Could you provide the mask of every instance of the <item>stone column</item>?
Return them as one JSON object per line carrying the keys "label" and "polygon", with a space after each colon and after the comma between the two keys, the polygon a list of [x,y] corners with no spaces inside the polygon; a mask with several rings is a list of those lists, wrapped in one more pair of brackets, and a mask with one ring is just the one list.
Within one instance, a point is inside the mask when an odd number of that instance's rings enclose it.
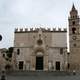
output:
{"label": "stone column", "polygon": [[36,59],[35,55],[32,55],[31,58],[31,70],[35,71],[35,57]]}
{"label": "stone column", "polygon": [[48,56],[46,55],[44,55],[44,71],[47,71],[48,69]]}

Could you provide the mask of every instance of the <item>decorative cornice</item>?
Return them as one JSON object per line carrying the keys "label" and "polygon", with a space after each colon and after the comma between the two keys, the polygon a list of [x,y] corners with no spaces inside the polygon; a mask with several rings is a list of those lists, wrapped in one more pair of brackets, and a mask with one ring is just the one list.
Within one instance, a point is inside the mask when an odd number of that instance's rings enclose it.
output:
{"label": "decorative cornice", "polygon": [[46,28],[48,29],[44,28],[35,28],[36,29],[30,28],[31,29],[25,28],[26,29],[20,28],[21,29],[16,28],[15,31],[15,33],[20,33],[33,32],[38,32],[39,30],[40,29],[43,31],[41,32],[67,32],[67,29],[65,28],[61,29],[63,28],[57,28],[59,29],[53,28],[51,31],[51,28]]}

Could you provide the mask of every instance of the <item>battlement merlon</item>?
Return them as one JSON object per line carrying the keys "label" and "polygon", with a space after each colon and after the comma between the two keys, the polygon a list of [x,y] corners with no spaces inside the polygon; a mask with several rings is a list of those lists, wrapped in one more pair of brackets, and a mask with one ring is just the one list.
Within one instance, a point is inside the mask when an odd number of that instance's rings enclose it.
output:
{"label": "battlement merlon", "polygon": [[61,28],[58,28],[58,31],[61,31]]}
{"label": "battlement merlon", "polygon": [[20,32],[23,32],[23,28],[20,28]]}
{"label": "battlement merlon", "polygon": [[36,28],[32,29],[34,28],[27,29],[29,28],[24,28],[24,31],[23,28],[18,29],[20,28],[16,28],[15,31],[15,33],[20,32],[36,32],[40,30],[38,29],[40,29],[44,32],[67,32],[67,28],[57,28],[59,29],[55,28],[51,29],[52,28],[47,28],[47,29],[45,28]]}
{"label": "battlement merlon", "polygon": [[28,28],[25,28],[25,32],[29,31],[28,30]]}
{"label": "battlement merlon", "polygon": [[15,32],[18,32],[18,28],[15,28]]}

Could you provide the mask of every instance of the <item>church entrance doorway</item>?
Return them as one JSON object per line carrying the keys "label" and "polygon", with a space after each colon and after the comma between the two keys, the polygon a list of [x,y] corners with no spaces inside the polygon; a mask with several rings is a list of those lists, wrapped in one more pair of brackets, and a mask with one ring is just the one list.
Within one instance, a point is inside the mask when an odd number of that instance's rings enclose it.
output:
{"label": "church entrance doorway", "polygon": [[36,56],[36,70],[43,70],[43,56]]}
{"label": "church entrance doorway", "polygon": [[23,61],[19,61],[19,70],[23,70]]}
{"label": "church entrance doorway", "polygon": [[56,70],[60,70],[60,62],[58,60],[56,63]]}

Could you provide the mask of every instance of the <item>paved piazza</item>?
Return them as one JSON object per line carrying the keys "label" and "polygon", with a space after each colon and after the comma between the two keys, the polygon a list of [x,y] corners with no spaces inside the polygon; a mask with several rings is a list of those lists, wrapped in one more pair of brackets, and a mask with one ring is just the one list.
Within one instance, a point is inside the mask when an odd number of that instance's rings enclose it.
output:
{"label": "paved piazza", "polygon": [[63,73],[65,74],[61,73],[61,75],[59,71],[59,73],[53,73],[55,72],[51,73],[53,72],[49,73],[45,74],[46,73],[37,72],[39,73],[34,74],[36,73],[27,73],[26,76],[23,72],[23,74],[11,74],[6,76],[7,78],[7,80],[80,80],[80,74],[78,73],[75,75],[71,74],[73,73],[70,74],[67,74]]}
{"label": "paved piazza", "polygon": [[77,76],[9,76],[8,75],[7,80],[80,80],[80,75],[75,75]]}
{"label": "paved piazza", "polygon": [[80,76],[48,76],[50,77],[44,76],[45,77],[37,76],[10,76],[6,79],[9,80],[80,80]]}

